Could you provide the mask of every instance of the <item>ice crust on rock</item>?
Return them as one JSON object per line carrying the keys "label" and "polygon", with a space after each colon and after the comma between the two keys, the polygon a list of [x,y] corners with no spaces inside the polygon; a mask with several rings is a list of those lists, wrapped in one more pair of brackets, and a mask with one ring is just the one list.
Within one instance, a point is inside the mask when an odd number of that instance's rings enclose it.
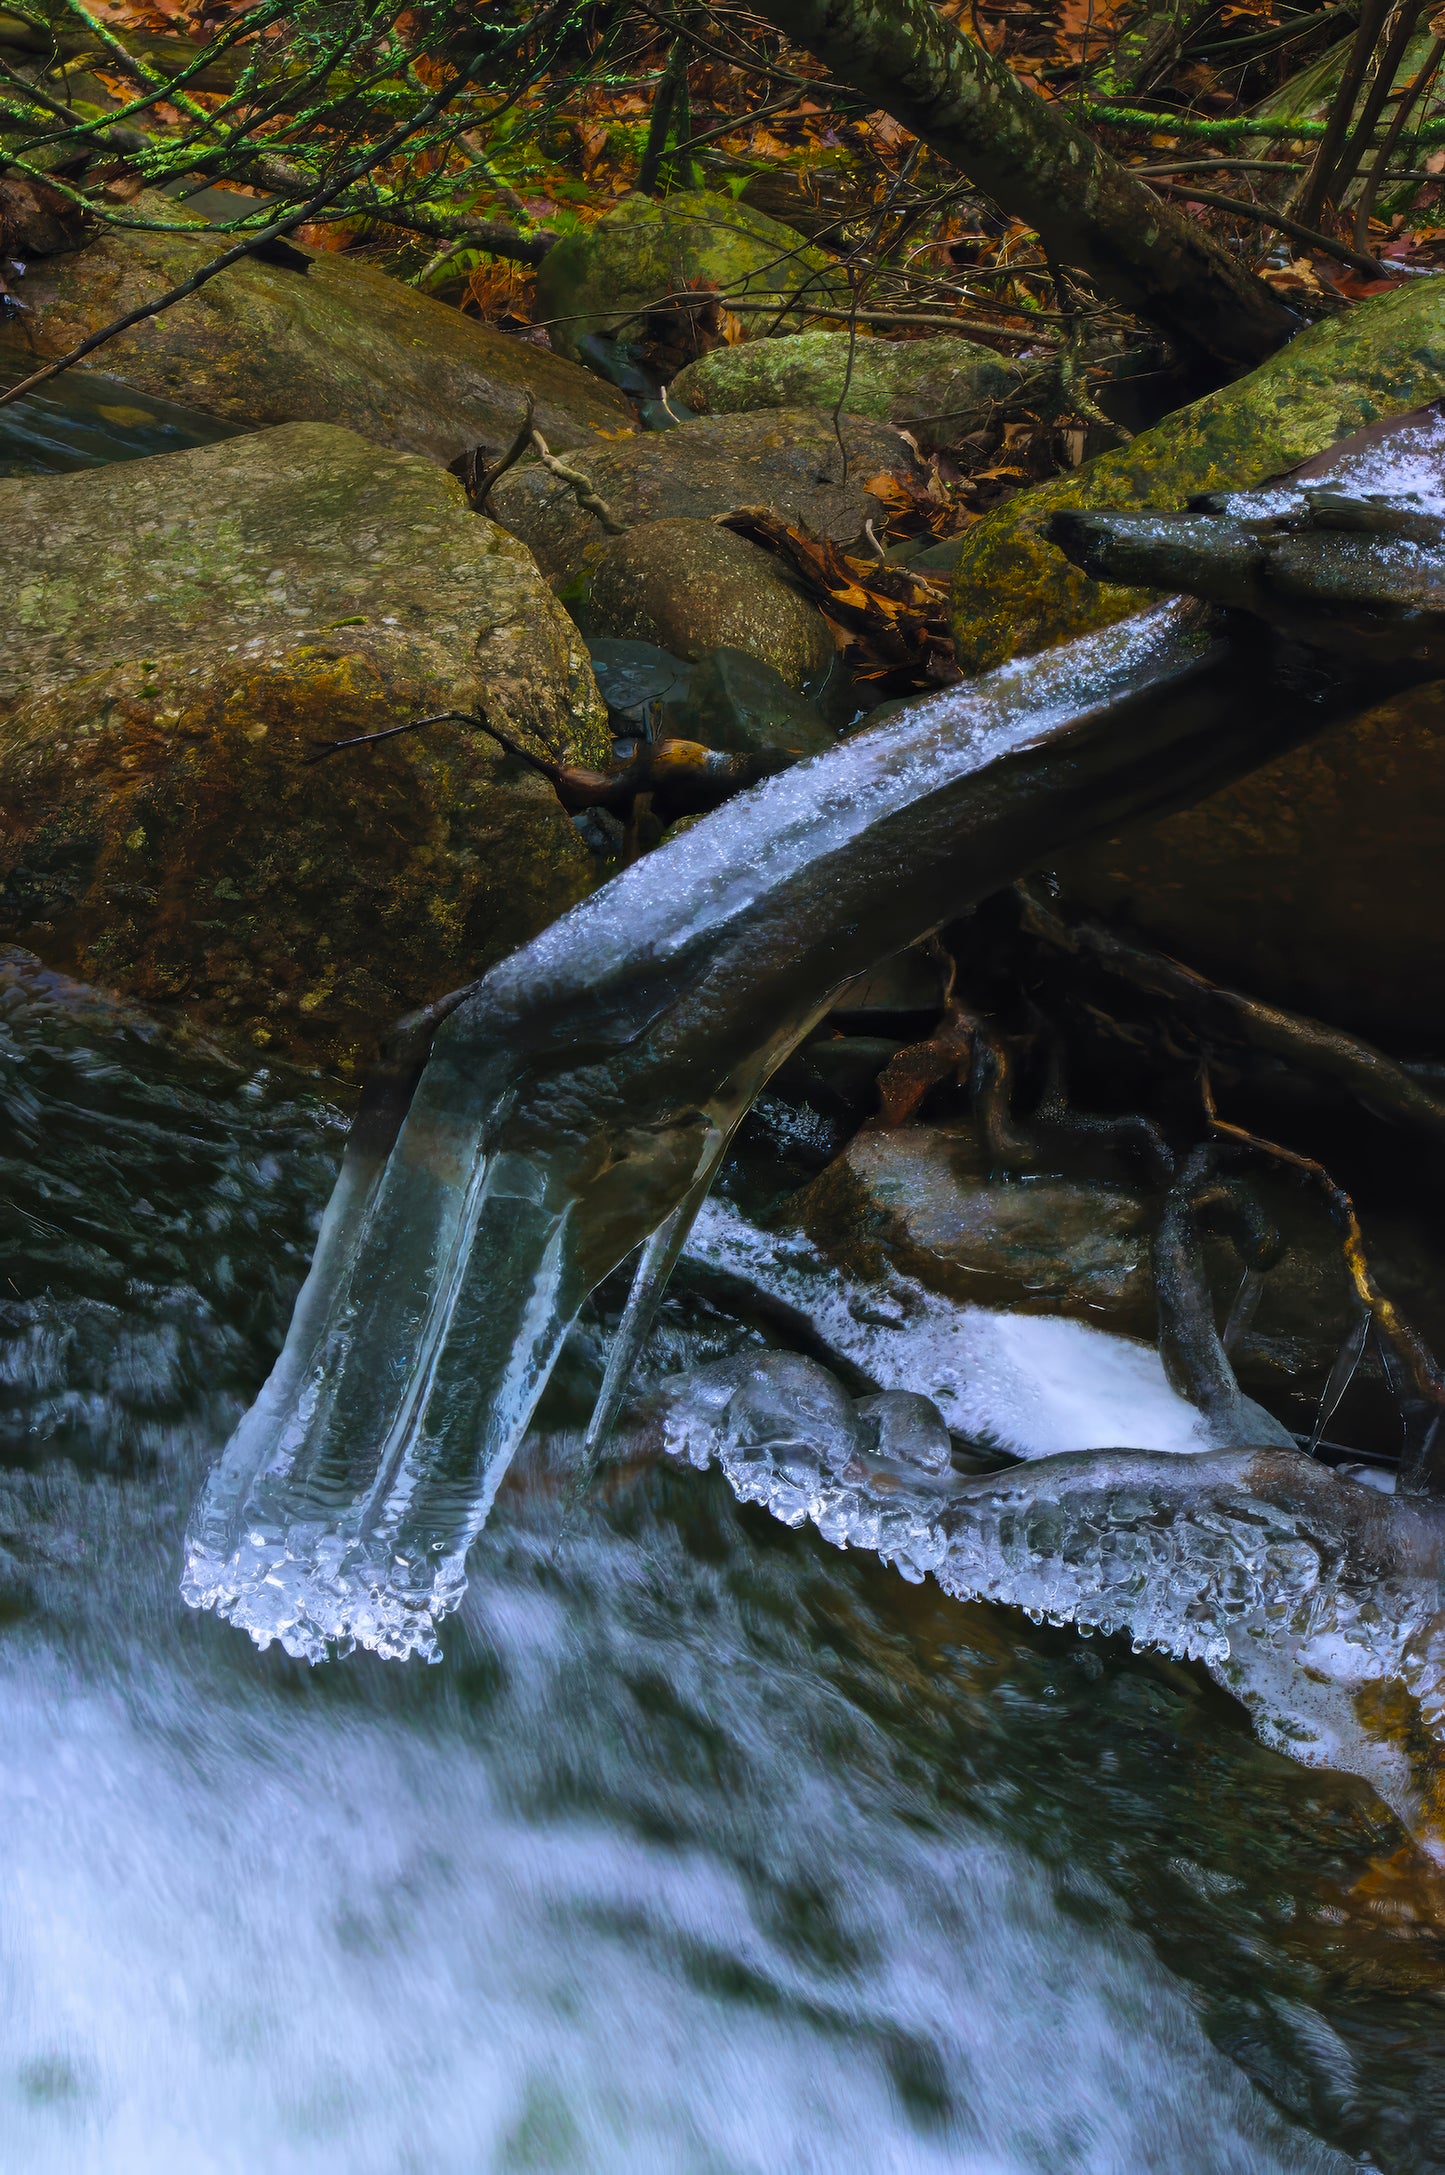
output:
{"label": "ice crust on rock", "polygon": [[[860,1447],[845,1465],[837,1462],[837,1437],[809,1453],[805,1412],[827,1409],[817,1363],[772,1353],[723,1362],[657,1386],[663,1449],[699,1467],[715,1458],[739,1500],[760,1505],[793,1528],[809,1520],[835,1546],[874,1551],[914,1584],[931,1575],[948,1595],[1017,1606],[1037,1622],[1127,1636],[1133,1645],[1200,1662],[1247,1707],[1263,1740],[1299,1761],[1361,1773],[1442,1858],[1445,1842],[1422,1824],[1422,1779],[1403,1748],[1362,1719],[1361,1689],[1395,1681],[1414,1697],[1424,1729],[1445,1745],[1445,1621],[1440,1588],[1441,1518],[1434,1506],[1413,1506],[1418,1525],[1389,1527],[1390,1501],[1289,1451],[1225,1450],[1183,1455],[1127,1450],[1056,1455],[985,1474],[913,1469]],[[733,1408],[767,1414],[767,1427],[739,1423]],[[791,1424],[783,1407],[795,1387],[805,1392]]]}
{"label": "ice crust on rock", "polygon": [[854,1365],[882,1389],[924,1393],[939,1410],[947,1427],[1028,1458],[1081,1449],[1129,1447],[1194,1452],[1213,1446],[1207,1421],[1170,1387],[1155,1349],[1091,1325],[1057,1317],[1012,1315],[956,1303],[889,1267],[876,1283],[852,1280],[803,1234],[766,1232],[716,1198],[703,1205],[684,1257],[761,1292],[805,1318],[826,1349]]}

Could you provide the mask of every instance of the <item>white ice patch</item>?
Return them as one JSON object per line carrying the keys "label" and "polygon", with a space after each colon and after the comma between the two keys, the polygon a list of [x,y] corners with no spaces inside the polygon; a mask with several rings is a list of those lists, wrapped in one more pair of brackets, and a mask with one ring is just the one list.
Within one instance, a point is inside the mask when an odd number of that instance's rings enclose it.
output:
{"label": "white ice patch", "polygon": [[1230,497],[1230,508],[1241,516],[1278,514],[1290,510],[1291,503],[1303,507],[1305,490],[1321,487],[1352,497],[1380,497],[1415,501],[1419,512],[1445,517],[1445,416],[1432,407],[1411,424],[1394,423],[1386,439],[1366,441],[1347,450],[1337,447],[1305,465],[1309,472],[1328,463],[1328,474],[1307,473],[1297,481],[1291,476]]}
{"label": "white ice patch", "polygon": [[861,1369],[882,1388],[913,1390],[932,1398],[953,1430],[1030,1458],[1088,1449],[1131,1448],[1191,1454],[1216,1446],[1204,1417],[1170,1387],[1154,1348],[1071,1319],[1002,1313],[956,1303],[895,1272],[877,1286],[851,1282],[806,1237],[764,1233],[721,1200],[706,1203],[687,1246],[687,1257],[728,1273],[805,1315],[826,1346]]}

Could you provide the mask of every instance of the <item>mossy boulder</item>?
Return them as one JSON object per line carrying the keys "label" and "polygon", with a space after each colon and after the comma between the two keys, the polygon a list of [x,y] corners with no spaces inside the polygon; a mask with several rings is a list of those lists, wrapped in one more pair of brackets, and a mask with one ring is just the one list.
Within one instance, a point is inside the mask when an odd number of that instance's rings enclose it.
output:
{"label": "mossy boulder", "polygon": [[[664,433],[648,433],[607,445],[570,464],[584,473],[618,520],[629,526],[675,518],[704,520],[748,506],[769,505],[788,520],[845,545],[860,539],[867,519],[880,519],[885,509],[866,487],[878,475],[924,478],[925,472],[908,440],[890,426],[863,417],[843,420],[846,472],[831,414],[816,408],[701,418]],[[506,472],[487,502],[492,516],[531,548],[543,572],[560,587],[594,571],[612,541],[598,519],[582,509],[572,488],[539,463],[531,461]]]}
{"label": "mossy boulder", "polygon": [[[382,445],[425,454],[444,465],[477,445],[499,453],[515,435],[529,391],[536,396],[536,423],[556,450],[593,443],[599,431],[628,430],[635,418],[624,396],[570,361],[482,326],[346,253],[295,251],[309,270],[247,257],[186,300],[112,340],[95,358],[97,367],[150,394],[249,428],[309,420],[340,425]],[[109,230],[81,250],[31,261],[22,285],[25,351],[42,360],[65,352],[89,333],[186,277],[214,257],[220,245],[212,232]],[[175,208],[165,198],[144,196],[139,205],[157,217],[175,217]]]}
{"label": "mossy boulder", "polygon": [[715,414],[812,405],[834,409],[841,399],[847,412],[879,418],[909,431],[924,448],[942,448],[981,428],[1026,396],[1037,398],[1051,375],[1046,365],[1015,362],[984,346],[951,336],[904,342],[862,337],[851,343],[847,331],[810,331],[784,337],[754,340],[718,349],[692,363],[674,379],[669,393],[699,413]]}
{"label": "mossy boulder", "polygon": [[969,531],[953,577],[952,617],[959,663],[966,672],[978,672],[1122,617],[1146,600],[1146,592],[1093,582],[1045,538],[1049,519],[1068,507],[1180,509],[1197,493],[1223,488],[1246,488],[1283,473],[1354,431],[1445,394],[1445,283],[1422,278],[1309,329],[1252,374],[1170,415],[1132,442],[1038,488],[1019,493]]}
{"label": "mossy boulder", "polygon": [[297,424],[171,455],[61,478],[0,480],[0,557],[12,620],[0,683],[0,933],[99,984],[245,1029],[262,1045],[345,1067],[365,1057],[391,1017],[477,973],[575,901],[590,884],[589,858],[548,785],[476,726],[444,722],[314,762],[318,743],[373,732],[434,711],[479,709],[537,753],[597,764],[609,753],[604,715],[581,641],[516,541],[468,509],[459,483],[425,457],[382,450],[339,428]]}
{"label": "mossy boulder", "polygon": [[[765,213],[727,196],[690,191],[661,198],[630,194],[597,223],[558,242],[547,254],[538,272],[535,317],[548,327],[553,346],[561,355],[577,356],[579,340],[590,334],[635,336],[643,317],[654,307],[697,287],[718,292],[726,305],[740,298],[786,308],[790,299],[803,294],[813,311],[831,302],[846,312],[849,292],[835,261]],[[774,321],[765,313],[758,313],[759,329]]]}
{"label": "mossy boulder", "polygon": [[815,605],[781,575],[777,559],[759,547],[707,521],[670,518],[634,528],[610,545],[593,578],[586,610],[587,631],[594,636],[641,640],[695,663],[723,644],[773,667],[791,689],[811,688],[822,681],[836,654],[828,626]]}

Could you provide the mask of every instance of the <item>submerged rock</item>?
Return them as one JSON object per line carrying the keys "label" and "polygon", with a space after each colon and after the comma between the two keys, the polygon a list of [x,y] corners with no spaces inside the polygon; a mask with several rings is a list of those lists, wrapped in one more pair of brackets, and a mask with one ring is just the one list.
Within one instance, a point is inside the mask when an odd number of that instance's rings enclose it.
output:
{"label": "submerged rock", "polygon": [[853,341],[847,331],[810,331],[782,338],[760,339],[717,349],[687,366],[673,381],[669,394],[698,412],[715,414],[812,405],[832,409],[842,399],[847,412],[872,416],[908,430],[923,448],[945,447],[1010,411],[1025,395],[1037,399],[1050,373],[1046,364],[1015,362],[979,344],[952,335],[906,342],[863,337]]}
{"label": "submerged rock", "polygon": [[[103,349],[104,368],[144,392],[249,428],[309,420],[340,425],[385,446],[426,454],[445,465],[477,445],[499,454],[517,432],[528,392],[536,396],[536,424],[555,450],[591,444],[598,432],[631,428],[634,414],[622,395],[572,362],[494,331],[343,252],[298,253],[309,270],[247,258],[171,309],[117,337]],[[18,291],[26,304],[22,331],[8,334],[13,360],[42,361],[63,353],[100,326],[184,279],[218,253],[213,232],[107,230],[81,250],[32,262]],[[159,218],[176,216],[167,200],[147,196],[138,205]]]}
{"label": "submerged rock", "polygon": [[1308,329],[1252,374],[1174,413],[1127,444],[1043,485],[1019,493],[967,532],[955,572],[952,613],[958,660],[965,671],[977,673],[1125,616],[1147,601],[1147,592],[1091,581],[1046,535],[1053,514],[1075,507],[1182,509],[1191,497],[1210,490],[1250,488],[1295,467],[1356,431],[1445,395],[1445,290],[1428,277],[1362,303],[1345,315]]}
{"label": "submerged rock", "polygon": [[774,556],[731,532],[699,519],[664,519],[635,528],[611,544],[593,576],[585,617],[593,635],[645,641],[694,663],[724,645],[775,669],[789,688],[819,684],[833,661],[834,643],[819,609],[784,577]]}
{"label": "submerged rock", "polygon": [[[881,519],[884,509],[867,488],[875,476],[923,477],[922,467],[907,440],[887,425],[856,417],[843,423],[846,464],[829,413],[813,408],[697,419],[665,433],[646,434],[590,450],[579,466],[617,519],[631,528],[665,519],[707,520],[745,506],[770,505],[788,520],[845,545],[856,542],[869,519]],[[510,469],[493,490],[488,506],[494,518],[529,545],[543,573],[563,586],[594,569],[612,542],[599,520],[581,508],[573,489],[538,462]]]}
{"label": "submerged rock", "polygon": [[722,644],[697,663],[685,693],[665,700],[667,729],[715,748],[742,754],[780,746],[805,757],[834,746],[837,737],[813,703],[796,694],[778,670],[739,648]]}
{"label": "submerged rock", "polygon": [[1061,1314],[1152,1337],[1155,1316],[1149,1240],[1157,1215],[1143,1190],[1118,1183],[1082,1182],[1054,1174],[1019,1179],[995,1173],[971,1125],[864,1129],[796,1201],[794,1215],[806,1235],[864,1280],[878,1275],[881,1252],[898,1270],[959,1301],[1032,1313]]}
{"label": "submerged rock", "polygon": [[[634,334],[652,307],[697,288],[716,291],[726,305],[740,298],[773,303],[785,311],[789,299],[802,294],[814,310],[830,300],[847,309],[849,292],[834,260],[764,213],[731,197],[684,191],[661,199],[632,193],[586,231],[563,237],[546,255],[538,273],[535,313],[560,354],[575,356],[587,335]],[[768,314],[759,313],[759,328],[774,322]]]}
{"label": "submerged rock", "polygon": [[[1040,1168],[1022,1173],[997,1170],[971,1123],[868,1126],[791,1203],[789,1221],[850,1284],[883,1288],[905,1279],[956,1304],[1074,1320],[1153,1344],[1159,1329],[1151,1251],[1164,1207],[1161,1195],[1111,1151],[1064,1145],[1053,1153],[1042,1127]],[[1248,1308],[1229,1338],[1230,1356],[1244,1390],[1308,1435],[1326,1377],[1358,1317],[1337,1233],[1319,1200],[1280,1175],[1256,1172],[1249,1186],[1264,1223],[1280,1235],[1279,1259],[1253,1279]],[[1438,1268],[1408,1233],[1386,1222],[1372,1230],[1371,1258],[1392,1294],[1432,1341],[1441,1327]],[[1398,1452],[1398,1415],[1372,1359],[1342,1424],[1361,1450]],[[1242,1289],[1243,1263],[1233,1244],[1203,1228],[1199,1238],[1221,1329]]]}
{"label": "submerged rock", "polygon": [[201,449],[58,479],[0,481],[0,550],[15,632],[0,680],[0,929],[95,982],[243,1026],[261,1043],[344,1064],[367,1052],[390,1017],[457,984],[526,939],[588,888],[589,858],[546,783],[477,729],[448,722],[309,765],[318,742],[378,731],[432,711],[479,707],[523,743],[564,761],[605,762],[610,742],[582,643],[515,540],[468,510],[459,483],[429,461],[320,425],[295,425]]}

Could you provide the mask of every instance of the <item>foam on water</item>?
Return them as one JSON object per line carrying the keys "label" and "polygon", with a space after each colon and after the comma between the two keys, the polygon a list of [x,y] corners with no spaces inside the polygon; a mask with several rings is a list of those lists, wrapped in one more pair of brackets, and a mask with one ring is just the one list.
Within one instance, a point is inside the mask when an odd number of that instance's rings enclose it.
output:
{"label": "foam on water", "polygon": [[[1334,2175],[1346,2162],[1281,2124],[1204,2038],[1188,1999],[1120,1925],[1085,1931],[1023,1852],[956,1819],[914,1826],[880,1741],[856,1783],[808,1750],[843,1719],[802,1653],[758,1650],[722,1581],[706,1579],[656,1530],[583,1547],[573,1584],[538,1586],[550,1535],[497,1552],[468,1605],[466,1642],[502,1686],[479,1731],[441,1732],[390,1716],[199,1688],[168,1635],[119,1669],[75,1669],[27,1638],[0,1665],[0,1793],[5,1804],[0,2085],[7,2175],[142,2175],[185,2166],[212,2175],[422,2175],[489,2169],[660,2175],[880,2175],[1065,2175],[1145,2168],[1173,2175]],[[598,1726],[619,1706],[599,1667],[621,1688],[658,1667],[748,1764],[740,1800],[690,1810],[691,1838],[664,1839],[590,1808],[543,1810],[549,1772],[606,1752]],[[836,1886],[840,1942],[868,1960],[841,1970],[768,1926],[748,1857],[778,1880]],[[712,1603],[692,1633],[637,1606],[660,1577]]]}
{"label": "foam on water", "polygon": [[1083,1449],[1133,1447],[1182,1452],[1208,1448],[1212,1441],[1205,1418],[1169,1386],[1156,1349],[1083,1323],[1046,1316],[1015,1316],[957,1304],[889,1267],[877,1283],[863,1284],[848,1277],[802,1234],[763,1232],[724,1201],[714,1198],[703,1207],[686,1250],[687,1257],[781,1301],[805,1318],[827,1349],[857,1366],[881,1388],[916,1390],[934,1399],[951,1429],[1030,1458]]}

